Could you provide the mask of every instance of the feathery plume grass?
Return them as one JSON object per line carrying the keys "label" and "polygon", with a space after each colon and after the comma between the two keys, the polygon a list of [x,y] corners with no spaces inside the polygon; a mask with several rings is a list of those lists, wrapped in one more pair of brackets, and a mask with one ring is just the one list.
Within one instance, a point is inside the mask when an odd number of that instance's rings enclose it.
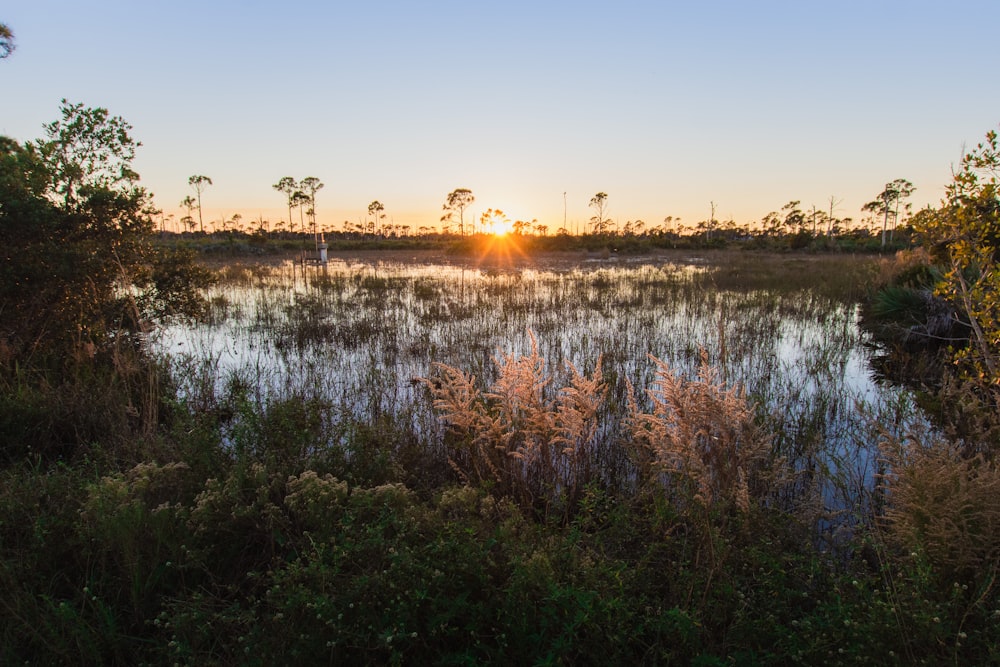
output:
{"label": "feathery plume grass", "polygon": [[883,519],[889,541],[904,553],[923,552],[931,564],[941,571],[972,577],[1000,561],[1000,505],[996,502],[1000,494],[1000,466],[980,454],[965,456],[959,447],[923,433],[910,432],[902,438],[884,437],[879,447],[888,469],[881,482],[888,495]]}
{"label": "feathery plume grass", "polygon": [[571,377],[567,386],[552,391],[553,378],[546,369],[546,360],[540,355],[535,335],[530,330],[531,352],[525,356],[499,352],[494,361],[499,371],[497,380],[485,391],[477,389],[474,377],[445,364],[434,363],[435,377],[419,379],[431,392],[434,407],[448,428],[449,461],[464,482],[471,484],[487,483],[497,495],[512,497],[526,507],[548,511],[557,500],[565,508],[572,507],[596,468],[593,458],[598,432],[598,418],[607,391],[599,367],[591,378],[584,377],[572,364],[567,364]]}
{"label": "feathery plume grass", "polygon": [[677,374],[663,361],[651,355],[650,359],[656,366],[656,378],[652,388],[647,391],[653,408],[651,413],[642,413],[631,385],[629,391],[630,423],[641,471],[647,478],[658,477],[678,491],[686,489],[692,500],[704,507],[726,504],[747,512],[752,499],[762,499],[782,462],[770,462],[771,440],[754,425],[754,412],[741,388],[727,386],[719,380],[719,371],[708,363],[707,354],[703,349],[697,379],[686,380]]}

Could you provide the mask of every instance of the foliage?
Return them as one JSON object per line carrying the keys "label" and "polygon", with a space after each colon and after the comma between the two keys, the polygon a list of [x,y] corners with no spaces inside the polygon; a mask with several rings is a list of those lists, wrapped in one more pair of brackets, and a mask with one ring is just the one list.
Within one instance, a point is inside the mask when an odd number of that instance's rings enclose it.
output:
{"label": "foliage", "polygon": [[209,186],[213,184],[210,177],[202,175],[191,175],[188,180],[189,185],[194,189],[197,195],[197,207],[199,215],[199,231],[203,233],[204,231],[202,208],[202,200],[201,196],[203,191]]}
{"label": "foliage", "polygon": [[292,177],[287,176],[280,178],[278,182],[271,187],[281,193],[285,194],[287,201],[289,217],[288,223],[290,229],[292,226],[292,209],[296,204],[295,199],[295,195],[299,190],[298,182]]}
{"label": "foliage", "polygon": [[[152,246],[149,200],[130,165],[139,144],[131,138],[129,124],[101,109],[63,102],[60,119],[45,126],[46,137],[23,145],[0,137],[0,243],[5,260],[0,265],[0,402],[4,407],[0,420],[8,436],[4,445],[12,452],[34,445],[36,451],[71,451],[92,428],[79,428],[83,422],[121,432],[116,426],[135,413],[143,430],[155,425],[158,370],[143,359],[143,337],[154,321],[179,314],[197,314],[202,304],[196,287],[207,280],[207,273],[193,264],[193,254]],[[108,391],[95,394],[91,383],[104,378]],[[88,418],[60,423],[59,416],[89,414]],[[33,411],[18,410],[18,405],[34,405]],[[111,397],[125,402],[113,409]]]}
{"label": "foliage", "polygon": [[[884,249],[887,242],[887,229],[889,218],[893,217],[893,232],[898,221],[900,202],[911,195],[915,189],[912,183],[905,179],[897,179],[885,185],[881,193],[872,201],[863,205],[862,210],[870,212],[877,217],[882,217],[882,236],[881,244]],[[904,210],[909,210],[909,204],[907,204]]]}
{"label": "foliage", "polygon": [[595,214],[590,221],[595,234],[599,236],[607,233],[611,221],[605,215],[608,195],[603,192],[597,192],[590,200],[589,205],[595,210]]}
{"label": "foliage", "polygon": [[70,104],[64,99],[60,108],[61,118],[44,126],[46,137],[34,142],[50,182],[51,194],[64,200],[64,208],[71,210],[80,206],[90,208],[100,203],[100,196],[117,195],[125,197],[136,208],[126,212],[134,216],[145,202],[145,192],[135,186],[139,176],[130,168],[139,144],[130,137],[131,126],[120,117],[111,117],[106,109],[84,107],[82,103]]}
{"label": "foliage", "polygon": [[981,454],[969,456],[951,444],[921,433],[911,433],[904,439],[885,437],[880,447],[889,471],[884,481],[889,494],[889,507],[884,518],[889,527],[889,537],[905,553],[917,552],[923,555],[938,573],[948,573],[943,584],[949,586],[955,579],[967,584],[996,574],[1000,558],[1000,510],[994,500],[1000,492],[1000,468]]}
{"label": "foliage", "polygon": [[961,345],[966,339],[966,329],[959,320],[955,308],[946,300],[934,294],[934,289],[943,274],[932,262],[928,253],[922,248],[898,251],[893,258],[884,258],[879,261],[879,272],[873,281],[873,291],[865,305],[865,324],[885,344],[902,348],[922,350],[931,355],[946,345]]}
{"label": "foliage", "polygon": [[198,308],[190,284],[201,275],[184,254],[154,252],[147,239],[153,229],[149,214],[147,193],[135,184],[139,176],[130,167],[137,143],[130,138],[128,123],[101,110],[63,103],[61,119],[46,126],[47,138],[22,146],[5,139],[2,144],[3,178],[0,182],[0,233],[6,259],[0,272],[0,312],[4,313],[3,339],[11,357],[21,359],[36,353],[95,354],[125,334],[142,331],[150,318]]}
{"label": "foliage", "polygon": [[566,524],[535,522],[515,504],[474,486],[444,486],[423,497],[401,483],[353,484],[304,460],[295,463],[238,458],[207,470],[168,457],[161,463],[147,462],[111,472],[63,466],[47,472],[26,465],[0,470],[0,581],[6,591],[0,609],[0,657],[5,663],[78,661],[103,664],[473,663],[672,664],[913,664],[918,661],[987,664],[998,656],[992,611],[998,601],[986,572],[977,581],[947,581],[947,571],[919,557],[891,556],[872,570],[865,563],[837,565],[812,546],[807,534],[789,516],[753,509],[740,530],[719,529],[712,536],[713,561],[705,560],[705,543],[687,532],[684,509],[655,493],[630,499],[587,485],[574,518]]}
{"label": "foliage", "polygon": [[1000,259],[1000,155],[997,132],[990,131],[983,142],[963,157],[960,168],[947,188],[947,199],[939,210],[924,214],[915,224],[917,232],[934,259],[943,265],[945,273],[938,287],[938,293],[953,303],[960,311],[970,330],[970,345],[956,351],[955,358],[964,370],[966,378],[981,387],[995,407],[1000,406],[1000,273],[997,266]]}
{"label": "foliage", "polygon": [[310,216],[313,229],[316,230],[316,193],[323,188],[325,184],[320,181],[317,177],[309,176],[303,179],[299,184],[308,199],[309,207],[308,212]]}

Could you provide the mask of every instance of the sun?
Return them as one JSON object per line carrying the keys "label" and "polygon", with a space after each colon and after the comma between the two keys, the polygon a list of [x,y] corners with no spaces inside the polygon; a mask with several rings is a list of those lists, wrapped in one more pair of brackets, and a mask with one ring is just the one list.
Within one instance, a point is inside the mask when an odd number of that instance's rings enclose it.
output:
{"label": "sun", "polygon": [[481,214],[480,219],[481,228],[487,233],[499,237],[503,237],[509,234],[513,230],[512,223],[507,215],[500,209],[493,209],[491,208]]}
{"label": "sun", "polygon": [[489,208],[479,216],[480,229],[483,234],[478,245],[479,258],[476,263],[487,263],[493,266],[510,267],[531,261],[522,247],[523,243],[522,233],[527,223],[511,220],[510,216],[500,209]]}
{"label": "sun", "polygon": [[508,234],[512,233],[513,229],[511,221],[506,219],[502,219],[495,222],[493,230],[494,235],[501,237],[507,236]]}

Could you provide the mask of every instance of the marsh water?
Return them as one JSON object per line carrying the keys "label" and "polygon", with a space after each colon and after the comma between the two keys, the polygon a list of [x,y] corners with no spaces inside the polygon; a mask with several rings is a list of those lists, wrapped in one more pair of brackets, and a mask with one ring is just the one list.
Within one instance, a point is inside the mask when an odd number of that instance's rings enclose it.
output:
{"label": "marsh water", "polygon": [[485,387],[496,377],[496,355],[530,353],[533,338],[557,381],[566,374],[567,362],[589,375],[599,363],[610,390],[605,426],[609,438],[620,433],[628,382],[640,397],[654,382],[653,355],[685,375],[695,375],[703,353],[728,385],[742,385],[778,445],[790,452],[820,453],[821,464],[838,483],[827,491],[828,501],[842,506],[835,496],[855,496],[871,485],[880,430],[899,431],[920,417],[905,390],[876,381],[869,367],[870,343],[858,325],[859,305],[850,299],[828,295],[816,285],[735,288],[711,286],[715,266],[696,257],[673,259],[602,260],[520,265],[340,259],[319,267],[297,264],[228,266],[209,293],[210,315],[200,324],[178,324],[161,331],[154,345],[169,358],[182,396],[195,397],[241,384],[262,407],[277,398],[319,399],[337,414],[362,420],[393,417],[421,436],[433,438],[440,430],[424,386],[415,380],[430,375],[435,362],[461,368]]}

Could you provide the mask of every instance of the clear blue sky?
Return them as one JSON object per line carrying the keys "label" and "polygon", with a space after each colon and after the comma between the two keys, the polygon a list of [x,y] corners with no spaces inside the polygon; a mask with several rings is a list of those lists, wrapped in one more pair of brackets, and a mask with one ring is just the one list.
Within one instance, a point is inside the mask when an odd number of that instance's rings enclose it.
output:
{"label": "clear blue sky", "polygon": [[908,1],[606,2],[403,2],[16,0],[0,5],[0,19],[15,31],[17,50],[0,64],[0,133],[25,141],[42,135],[42,124],[57,118],[60,98],[106,108],[130,122],[142,146],[135,166],[160,206],[178,217],[190,174],[208,174],[215,183],[203,194],[206,220],[234,214],[275,220],[287,215],[282,196],[270,187],[283,176],[317,176],[326,184],[316,200],[321,225],[362,218],[370,201],[379,199],[397,224],[437,224],[448,191],[469,187],[477,197],[471,212],[500,207],[513,218],[538,219],[553,231],[563,224],[564,191],[570,228],[592,216],[587,201],[598,191],[607,192],[610,217],[658,224],[669,214],[689,224],[708,218],[714,200],[718,219],[756,220],[793,199],[826,210],[835,196],[838,216],[860,217],[859,209],[893,179],[906,178],[915,183],[914,205],[937,204],[964,145],[971,147],[1000,122],[999,43],[1000,1]]}

